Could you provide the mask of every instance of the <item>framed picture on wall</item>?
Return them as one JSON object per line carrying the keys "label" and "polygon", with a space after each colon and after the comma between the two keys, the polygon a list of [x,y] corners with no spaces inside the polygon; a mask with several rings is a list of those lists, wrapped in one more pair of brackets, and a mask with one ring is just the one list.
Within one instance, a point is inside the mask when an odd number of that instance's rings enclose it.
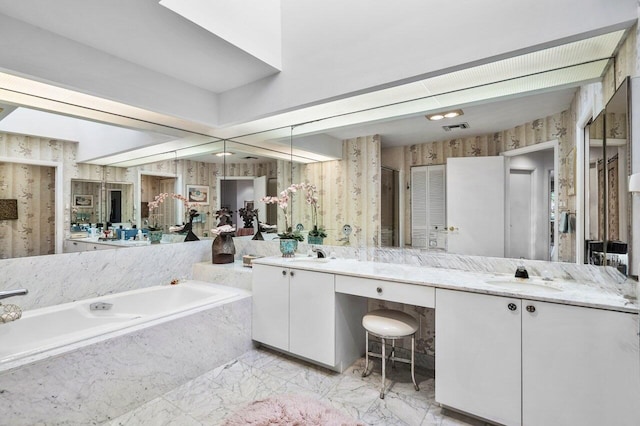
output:
{"label": "framed picture on wall", "polygon": [[73,207],[82,208],[92,208],[93,206],[93,196],[91,195],[81,195],[75,194],[77,195],[73,195]]}
{"label": "framed picture on wall", "polygon": [[210,202],[209,197],[209,186],[191,185],[187,185],[186,188],[188,202],[194,202],[203,205],[209,205]]}
{"label": "framed picture on wall", "polygon": [[254,201],[246,201],[245,199],[244,204],[244,208],[248,210],[253,210],[254,208]]}

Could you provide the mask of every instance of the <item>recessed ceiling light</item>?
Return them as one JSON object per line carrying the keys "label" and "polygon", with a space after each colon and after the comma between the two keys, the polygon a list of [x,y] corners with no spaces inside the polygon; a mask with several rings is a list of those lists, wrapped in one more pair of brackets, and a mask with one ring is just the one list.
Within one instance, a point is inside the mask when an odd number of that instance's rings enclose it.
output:
{"label": "recessed ceiling light", "polygon": [[450,111],[442,112],[426,115],[426,119],[433,121],[441,120],[445,118],[452,118],[457,117],[461,115],[463,115],[463,111],[460,109]]}
{"label": "recessed ceiling light", "polygon": [[222,152],[215,154],[215,155],[219,157],[232,155],[234,153],[228,152]]}
{"label": "recessed ceiling light", "polygon": [[451,111],[444,114],[444,117],[447,118],[453,118],[458,116],[463,115],[463,114],[462,110],[454,110],[456,111]]}

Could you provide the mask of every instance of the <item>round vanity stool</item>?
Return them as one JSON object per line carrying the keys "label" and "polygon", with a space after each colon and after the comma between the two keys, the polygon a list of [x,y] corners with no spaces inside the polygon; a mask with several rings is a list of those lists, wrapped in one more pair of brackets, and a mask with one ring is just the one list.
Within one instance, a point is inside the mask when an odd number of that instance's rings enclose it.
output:
{"label": "round vanity stool", "polygon": [[[415,381],[414,368],[415,334],[418,329],[418,321],[410,315],[402,311],[386,309],[379,309],[370,312],[365,315],[362,320],[362,324],[366,331],[366,357],[365,368],[362,374],[362,377],[369,375],[369,356],[377,357],[382,359],[382,381],[381,385],[380,398],[384,400],[385,382],[385,366],[386,362],[389,358],[393,365],[395,361],[407,363],[411,364],[411,376],[416,392],[419,388]],[[395,357],[395,340],[399,338],[410,337],[411,337],[411,360]],[[369,351],[368,343],[369,339],[369,334],[379,337],[381,341],[382,350],[380,354]],[[392,341],[391,353],[387,359],[385,352],[385,342],[388,338]]]}

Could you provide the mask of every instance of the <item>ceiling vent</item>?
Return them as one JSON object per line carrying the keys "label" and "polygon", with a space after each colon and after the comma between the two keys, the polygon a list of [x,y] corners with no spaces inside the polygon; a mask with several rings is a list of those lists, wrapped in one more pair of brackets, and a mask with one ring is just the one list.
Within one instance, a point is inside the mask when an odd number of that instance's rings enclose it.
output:
{"label": "ceiling vent", "polygon": [[467,129],[470,127],[468,123],[466,122],[461,123],[452,125],[447,125],[441,127],[446,131],[456,130]]}

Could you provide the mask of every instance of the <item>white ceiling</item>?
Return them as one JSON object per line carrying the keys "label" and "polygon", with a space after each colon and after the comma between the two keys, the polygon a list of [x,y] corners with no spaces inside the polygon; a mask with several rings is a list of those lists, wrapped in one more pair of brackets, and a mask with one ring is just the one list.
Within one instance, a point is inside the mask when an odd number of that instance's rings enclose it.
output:
{"label": "white ceiling", "polygon": [[160,5],[157,0],[113,0],[109,1],[91,0],[60,0],[52,1],[30,0],[0,0],[0,13],[107,53],[130,62],[216,93],[223,92],[260,79],[278,72],[278,70],[173,12]]}
{"label": "white ceiling", "polygon": [[[331,130],[325,133],[339,139],[346,139],[364,135],[381,134],[382,147],[388,147],[401,146],[425,142],[476,136],[488,134],[512,128],[525,123],[563,111],[568,109],[577,89],[569,88],[544,93],[510,98],[472,104],[462,107],[464,115],[451,119],[445,119],[437,121],[430,121],[422,114],[404,118],[352,126]],[[441,126],[468,122],[469,129],[445,131]]]}

